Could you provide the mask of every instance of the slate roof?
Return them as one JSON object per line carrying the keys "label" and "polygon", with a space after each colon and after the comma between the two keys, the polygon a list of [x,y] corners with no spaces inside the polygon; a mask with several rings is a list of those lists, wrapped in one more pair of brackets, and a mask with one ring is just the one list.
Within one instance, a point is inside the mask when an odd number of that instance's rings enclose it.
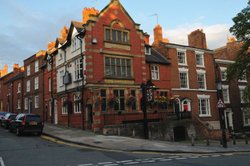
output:
{"label": "slate roof", "polygon": [[72,21],[72,23],[78,32],[81,32],[84,28],[83,23],[81,22],[76,21]]}
{"label": "slate roof", "polygon": [[150,63],[165,64],[170,64],[171,62],[165,57],[160,53],[154,49],[152,47],[151,49],[151,55],[146,55],[146,62]]}
{"label": "slate roof", "polygon": [[5,82],[8,83],[9,83],[19,79],[24,78],[24,73],[19,73],[19,74],[14,77],[13,77],[7,81]]}

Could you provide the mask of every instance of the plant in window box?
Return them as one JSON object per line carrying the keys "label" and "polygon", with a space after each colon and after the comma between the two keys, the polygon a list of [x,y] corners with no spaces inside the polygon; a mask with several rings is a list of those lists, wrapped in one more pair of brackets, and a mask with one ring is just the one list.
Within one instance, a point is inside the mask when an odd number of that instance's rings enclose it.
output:
{"label": "plant in window box", "polygon": [[164,96],[157,96],[154,100],[154,106],[156,106],[160,109],[167,109],[168,102],[168,98]]}

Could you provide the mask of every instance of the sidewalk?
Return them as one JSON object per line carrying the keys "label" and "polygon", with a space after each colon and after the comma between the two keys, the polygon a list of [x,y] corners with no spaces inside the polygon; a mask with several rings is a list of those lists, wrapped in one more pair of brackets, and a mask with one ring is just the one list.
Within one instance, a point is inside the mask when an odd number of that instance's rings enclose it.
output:
{"label": "sidewalk", "polygon": [[93,133],[89,131],[85,131],[80,129],[69,128],[48,123],[45,123],[43,134],[63,141],[87,146],[99,148],[112,150],[131,151],[146,151],[153,152],[176,153],[218,153],[241,152],[250,152],[250,144],[247,145],[242,142],[237,142],[237,145],[233,145],[232,142],[228,142],[228,148],[224,148],[220,145],[218,141],[211,141],[210,146],[208,146],[204,143],[193,146],[188,142],[172,142],[164,141],[148,140],[118,136],[108,136],[100,135]]}

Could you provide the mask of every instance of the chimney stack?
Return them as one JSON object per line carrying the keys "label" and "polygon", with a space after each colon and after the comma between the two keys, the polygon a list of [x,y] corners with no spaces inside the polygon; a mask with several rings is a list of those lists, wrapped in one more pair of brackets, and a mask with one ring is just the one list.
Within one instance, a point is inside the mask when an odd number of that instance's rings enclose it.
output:
{"label": "chimney stack", "polygon": [[82,12],[82,21],[85,25],[89,19],[91,15],[96,15],[100,12],[98,10],[93,7],[91,8],[84,8],[84,10]]}
{"label": "chimney stack", "polygon": [[150,44],[149,39],[150,39],[150,35],[148,33],[144,33],[144,41],[146,45],[149,45]]}
{"label": "chimney stack", "polygon": [[188,42],[189,46],[195,47],[198,48],[207,49],[206,36],[202,29],[200,29],[202,30],[198,29],[192,32],[188,35]]}

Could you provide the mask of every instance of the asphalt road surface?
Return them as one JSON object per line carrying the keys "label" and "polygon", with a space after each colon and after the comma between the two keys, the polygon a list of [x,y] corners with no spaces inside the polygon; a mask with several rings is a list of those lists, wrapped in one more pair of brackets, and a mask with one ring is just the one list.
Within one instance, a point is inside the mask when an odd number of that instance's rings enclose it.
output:
{"label": "asphalt road surface", "polygon": [[250,166],[250,153],[224,154],[171,154],[149,153],[111,151],[107,151],[99,149],[96,149],[74,145],[66,144],[59,141],[57,142],[52,142],[41,137],[33,135],[26,135],[19,137],[12,133],[10,133],[6,130],[0,127],[0,166],[137,166],[135,165],[144,166],[167,166],[165,165],[174,166],[216,166],[214,165],[223,166]]}

